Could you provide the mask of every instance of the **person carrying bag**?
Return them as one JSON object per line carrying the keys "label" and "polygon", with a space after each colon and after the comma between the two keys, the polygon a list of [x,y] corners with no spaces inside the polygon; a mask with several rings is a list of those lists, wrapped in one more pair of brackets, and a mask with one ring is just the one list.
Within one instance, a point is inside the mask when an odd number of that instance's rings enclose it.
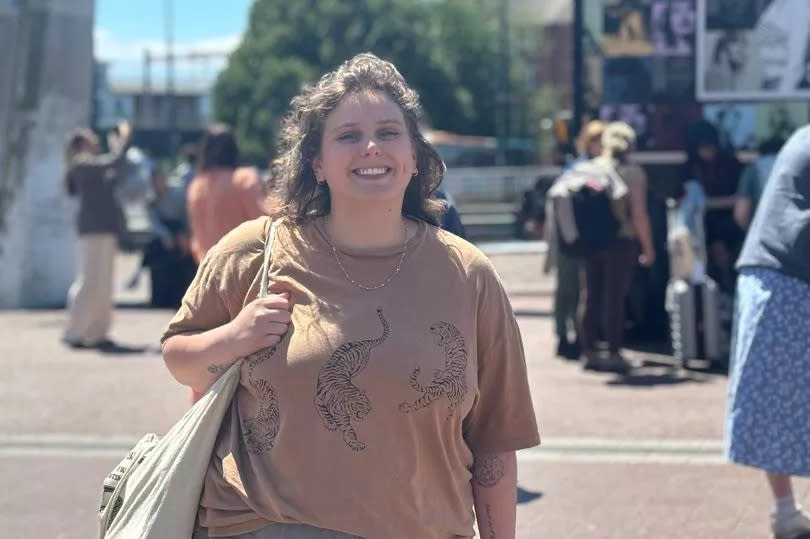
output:
{"label": "person carrying bag", "polygon": [[[230,366],[195,405],[161,439],[154,433],[145,435],[119,465],[114,468],[104,481],[99,517],[99,539],[160,539],[192,536],[205,476],[221,424],[238,386],[243,362],[265,354],[267,350],[260,350],[250,357],[240,359]],[[267,237],[261,274],[259,295],[262,299],[268,295],[267,269],[275,237],[276,223],[272,223]]]}

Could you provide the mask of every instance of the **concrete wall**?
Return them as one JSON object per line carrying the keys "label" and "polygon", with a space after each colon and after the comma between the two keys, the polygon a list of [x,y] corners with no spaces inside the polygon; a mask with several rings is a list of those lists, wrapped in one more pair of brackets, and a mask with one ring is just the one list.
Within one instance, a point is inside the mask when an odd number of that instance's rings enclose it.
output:
{"label": "concrete wall", "polygon": [[51,307],[63,305],[76,266],[75,203],[66,196],[62,184],[64,138],[71,129],[89,122],[91,100],[93,0],[0,0],[0,82],[0,141],[0,307]]}

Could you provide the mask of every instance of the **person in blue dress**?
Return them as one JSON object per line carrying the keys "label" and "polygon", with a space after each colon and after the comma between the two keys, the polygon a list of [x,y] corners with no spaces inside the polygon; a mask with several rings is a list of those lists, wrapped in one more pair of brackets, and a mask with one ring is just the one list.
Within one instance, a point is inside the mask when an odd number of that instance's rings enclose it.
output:
{"label": "person in blue dress", "polygon": [[737,263],[739,271],[733,329],[725,443],[725,455],[732,462],[765,471],[774,499],[771,526],[775,539],[795,539],[810,535],[810,516],[794,500],[791,476],[810,476],[810,322],[810,125],[797,130],[777,156]]}

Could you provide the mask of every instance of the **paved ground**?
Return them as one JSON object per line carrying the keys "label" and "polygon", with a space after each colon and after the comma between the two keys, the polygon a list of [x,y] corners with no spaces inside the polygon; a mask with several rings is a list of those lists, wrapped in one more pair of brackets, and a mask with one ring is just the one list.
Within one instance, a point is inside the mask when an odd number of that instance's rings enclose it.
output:
{"label": "paved ground", "polygon": [[[768,493],[760,473],[724,464],[720,456],[726,377],[676,369],[667,357],[636,353],[630,355],[645,365],[628,377],[583,372],[575,365],[551,357],[550,279],[538,277],[542,253],[534,247],[515,254],[492,249],[491,255],[513,297],[524,338],[535,404],[544,441],[543,447],[520,452],[519,538],[755,538],[767,536]],[[94,517],[101,480],[138,436],[147,431],[163,432],[187,409],[187,393],[167,373],[157,352],[157,338],[171,313],[138,308],[145,290],[118,294],[122,306],[116,313],[113,336],[133,349],[128,353],[112,355],[68,351],[57,342],[65,315],[60,311],[0,311],[0,352],[5,370],[0,386],[0,478],[0,537],[84,539],[96,536]],[[797,482],[797,496],[810,506],[810,482]],[[119,259],[119,280],[124,281],[134,259],[126,256]]]}

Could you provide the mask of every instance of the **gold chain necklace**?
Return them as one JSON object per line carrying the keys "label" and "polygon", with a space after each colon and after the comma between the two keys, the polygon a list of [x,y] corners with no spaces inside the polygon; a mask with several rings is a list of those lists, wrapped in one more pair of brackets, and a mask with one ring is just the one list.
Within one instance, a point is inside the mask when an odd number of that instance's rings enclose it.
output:
{"label": "gold chain necklace", "polygon": [[327,235],[327,240],[332,250],[333,255],[339,268],[347,280],[356,287],[367,291],[371,291],[381,289],[391,282],[399,272],[402,266],[407,250],[408,240],[407,223],[403,224],[404,234],[404,239],[402,251],[396,267],[390,276],[377,285],[367,286],[354,280],[348,273],[341,262],[336,246]]}

